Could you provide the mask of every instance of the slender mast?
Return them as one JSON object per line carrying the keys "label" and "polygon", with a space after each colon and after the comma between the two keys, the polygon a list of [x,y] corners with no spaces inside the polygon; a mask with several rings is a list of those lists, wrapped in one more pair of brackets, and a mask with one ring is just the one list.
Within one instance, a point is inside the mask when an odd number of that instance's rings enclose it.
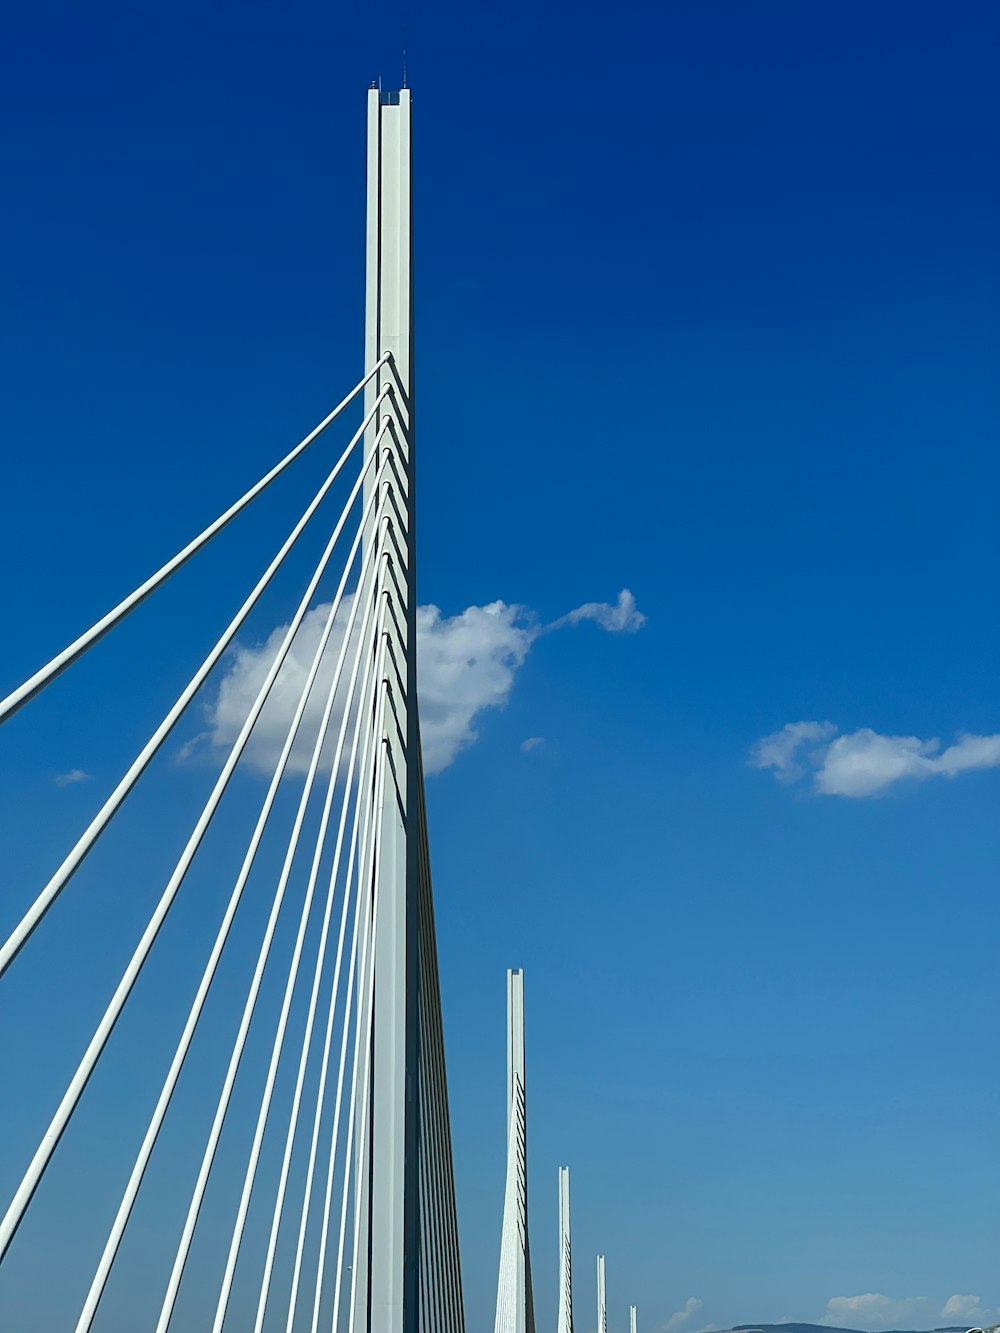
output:
{"label": "slender mast", "polygon": [[[365,1001],[359,1006],[360,1032],[372,1031],[367,1080],[358,1090],[358,1104],[369,1106],[359,1139],[355,1204],[363,1235],[368,1234],[367,1263],[352,1278],[354,1293],[351,1328],[357,1333],[417,1333],[419,1313],[418,1082],[418,955],[419,835],[406,836],[420,809],[419,733],[416,714],[413,496],[411,147],[409,90],[389,94],[373,88],[368,95],[365,365],[370,370],[387,351],[392,358],[366,386],[366,411],[387,387],[393,389],[365,436],[365,462],[370,459],[380,428],[388,417],[397,464],[378,484],[392,483],[391,536],[385,539],[395,606],[385,622],[385,704],[376,785],[368,797],[376,811],[378,854],[374,878],[374,972],[370,1021]],[[381,460],[377,460],[366,475],[366,494],[375,485]],[[365,546],[384,537],[371,526],[365,534]]]}
{"label": "slender mast", "polygon": [[559,1174],[559,1305],[557,1333],[573,1333],[572,1259],[571,1246],[569,1167],[560,1167]]}
{"label": "slender mast", "polygon": [[535,1333],[528,1227],[527,1196],[526,1113],[526,1075],[524,1017],[524,974],[519,968],[507,971],[507,1162],[495,1333]]}

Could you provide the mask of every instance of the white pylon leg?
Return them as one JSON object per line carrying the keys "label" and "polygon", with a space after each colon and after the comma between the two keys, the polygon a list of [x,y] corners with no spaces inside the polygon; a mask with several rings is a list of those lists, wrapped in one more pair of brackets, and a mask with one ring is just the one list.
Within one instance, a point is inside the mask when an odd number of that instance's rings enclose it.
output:
{"label": "white pylon leg", "polygon": [[[410,217],[410,94],[370,90],[368,97],[368,173],[365,365],[373,367],[386,352],[393,358],[366,387],[366,402],[391,385],[389,416],[395,436],[394,519],[390,540],[392,559],[388,589],[386,673],[388,700],[381,743],[386,752],[374,801],[380,805],[377,906],[371,1023],[363,1012],[361,1031],[371,1031],[368,1094],[357,1103],[368,1108],[368,1128],[359,1135],[355,1201],[361,1236],[350,1323],[352,1333],[416,1333],[419,1321],[418,1048],[418,951],[419,837],[416,830],[420,780],[416,707],[412,425],[412,247]],[[366,434],[366,451],[378,447],[375,429]]]}
{"label": "white pylon leg", "polygon": [[507,971],[507,1161],[495,1333],[535,1333],[528,1228],[527,1201],[526,1105],[523,971],[516,969]]}
{"label": "white pylon leg", "polygon": [[630,1305],[630,1333],[637,1333],[637,1307],[634,1305]]}
{"label": "white pylon leg", "polygon": [[559,1298],[557,1333],[573,1333],[572,1261],[571,1246],[569,1173],[569,1167],[560,1167],[559,1172]]}
{"label": "white pylon leg", "polygon": [[596,1333],[607,1333],[607,1312],[605,1256],[599,1255],[597,1259],[597,1316]]}

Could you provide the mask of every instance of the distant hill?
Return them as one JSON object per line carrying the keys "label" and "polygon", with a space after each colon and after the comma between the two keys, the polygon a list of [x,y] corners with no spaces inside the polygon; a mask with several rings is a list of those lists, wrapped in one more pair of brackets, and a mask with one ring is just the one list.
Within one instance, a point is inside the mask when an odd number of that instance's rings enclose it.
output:
{"label": "distant hill", "polygon": [[[734,1326],[730,1333],[863,1333],[863,1331],[837,1328],[826,1325],[818,1325],[807,1323],[783,1323],[779,1324],[747,1324]],[[961,1325],[935,1329],[930,1333],[967,1333],[968,1325]],[[886,1333],[919,1333],[915,1330],[890,1330]]]}

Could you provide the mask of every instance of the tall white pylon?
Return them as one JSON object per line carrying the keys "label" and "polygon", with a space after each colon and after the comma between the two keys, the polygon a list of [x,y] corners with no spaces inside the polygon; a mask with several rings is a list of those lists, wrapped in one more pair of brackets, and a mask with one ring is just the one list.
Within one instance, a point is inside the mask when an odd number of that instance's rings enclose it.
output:
{"label": "tall white pylon", "polygon": [[570,1213],[569,1167],[560,1167],[559,1172],[559,1303],[557,1333],[573,1333],[572,1267]]}
{"label": "tall white pylon", "polygon": [[[170,914],[224,797],[279,679],[286,680],[306,617],[318,616],[323,629],[286,691],[287,719],[264,796],[226,822],[236,874],[221,921],[206,918],[189,943],[216,935],[193,997],[177,996],[186,1018],[147,1124],[123,1136],[127,1157],[108,1174],[124,1191],[101,1202],[115,1213],[84,1295],[75,1333],[90,1333],[118,1256],[149,1248],[125,1235],[131,1219],[157,1212],[143,1181],[163,1174],[152,1158],[173,1102],[170,1138],[185,1134],[192,1177],[179,1181],[178,1237],[165,1237],[166,1289],[136,1288],[148,1319],[133,1311],[127,1322],[167,1332],[189,1297],[183,1276],[196,1272],[201,1329],[277,1327],[312,1327],[340,1333],[465,1333],[444,1045],[417,704],[415,566],[410,93],[371,89],[368,98],[366,369],[360,381],[314,429],[202,532],[0,704],[0,722],[28,702],[160,587],[290,466],[362,392],[365,414],[345,449],[321,465],[330,470],[240,608],[96,815],[0,947],[0,974],[14,963],[176,725],[313,519],[307,545],[324,551],[310,574],[299,547],[293,561],[305,585],[240,728],[160,894],[126,964],[110,976],[109,997],[74,1071],[50,1070],[62,1095],[24,1147],[38,1143],[0,1218],[0,1261],[11,1245],[112,1037]],[[191,1051],[225,1050],[225,1028],[199,1029],[218,971],[244,973],[246,993],[232,995],[238,1020],[220,1087],[207,1089],[205,1124],[177,1117],[174,1093]],[[236,923],[247,884],[256,884],[263,845],[276,872],[262,888],[259,944]],[[251,1038],[268,1072],[239,1093],[238,1071]],[[312,755],[297,791],[279,798],[294,755]],[[192,1252],[205,1232],[205,1193],[214,1199],[208,1251]],[[69,1268],[45,1274],[73,1302]],[[54,1319],[60,1329],[71,1328],[72,1304]],[[231,941],[250,954],[233,969]],[[53,968],[42,956],[35,970],[43,979]],[[282,1284],[292,1270],[286,1315]]]}
{"label": "tall white pylon", "polygon": [[519,969],[507,971],[507,1162],[495,1333],[534,1333],[535,1328],[528,1229],[527,1198],[525,1058],[523,972]]}
{"label": "tall white pylon", "polygon": [[599,1255],[597,1259],[597,1318],[596,1333],[607,1333],[606,1273],[605,1268],[605,1256]]}
{"label": "tall white pylon", "polygon": [[[367,370],[392,354],[366,386],[366,411],[389,389],[380,418],[365,433],[366,460],[377,446],[382,425],[393,433],[404,456],[393,479],[398,493],[393,509],[391,576],[398,603],[386,620],[385,706],[380,746],[385,760],[377,766],[377,788],[369,797],[379,814],[374,894],[372,998],[361,997],[359,1032],[370,1033],[370,1048],[359,1064],[358,1104],[366,1109],[356,1145],[357,1175],[355,1209],[362,1240],[352,1274],[351,1333],[415,1333],[419,1326],[418,1029],[419,808],[420,801],[419,729],[416,704],[412,425],[412,280],[410,92],[384,93],[375,88],[368,93],[368,163],[365,358]],[[368,526],[366,544],[375,540],[374,527]],[[375,488],[372,472],[365,486]]]}
{"label": "tall white pylon", "polygon": [[634,1305],[630,1305],[630,1333],[637,1333],[637,1307]]}

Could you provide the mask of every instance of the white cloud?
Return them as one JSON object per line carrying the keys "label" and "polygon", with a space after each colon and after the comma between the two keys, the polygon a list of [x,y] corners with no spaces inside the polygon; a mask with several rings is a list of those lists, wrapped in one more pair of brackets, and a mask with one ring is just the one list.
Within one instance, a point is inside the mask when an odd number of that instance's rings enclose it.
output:
{"label": "white cloud", "polygon": [[[645,620],[629,590],[622,590],[615,604],[589,602],[549,625],[543,625],[523,606],[497,601],[447,617],[434,605],[419,607],[416,613],[420,718],[425,772],[440,772],[479,737],[475,722],[485,709],[504,707],[510,696],[517,674],[538,636],[553,629],[590,619],[609,632],[636,632]],[[208,729],[181,748],[181,760],[231,747],[248,715],[288,628],[280,625],[261,645],[236,647],[214,700],[207,709]],[[330,608],[328,603],[314,608],[305,616],[255,727],[246,752],[247,762],[263,771],[273,770],[319,643]],[[295,773],[306,769],[350,613],[350,598],[346,598],[327,645],[288,767]],[[328,758],[330,762],[341,715],[333,714]],[[526,751],[543,742],[542,737],[530,737],[522,746]],[[342,689],[346,686],[352,655],[349,650]]]}
{"label": "white cloud", "polygon": [[663,1333],[671,1333],[675,1330],[681,1328],[703,1305],[703,1301],[695,1297],[689,1297],[683,1308],[672,1315],[664,1326]]}
{"label": "white cloud", "polygon": [[838,737],[827,748],[815,780],[817,790],[824,794],[859,797],[877,794],[905,777],[922,778],[929,775],[929,757],[938,746],[938,741],[922,741],[916,737],[885,736],[866,727],[853,733]]}
{"label": "white cloud", "polygon": [[867,727],[832,739],[838,729],[829,723],[800,722],[788,724],[780,731],[759,740],[750,750],[750,763],[759,768],[772,768],[778,781],[788,782],[803,777],[806,763],[814,770],[814,788],[819,794],[858,798],[879,795],[903,779],[923,780],[933,776],[954,777],[964,772],[1000,766],[1000,735],[983,736],[962,733],[956,742],[941,752],[939,739],[883,735]]}
{"label": "white cloud", "polygon": [[531,736],[522,741],[519,747],[522,753],[527,753],[544,743],[544,738],[537,736]]}
{"label": "white cloud", "polygon": [[946,1301],[941,1311],[941,1316],[954,1324],[963,1324],[968,1327],[977,1326],[988,1326],[1000,1322],[1000,1311],[982,1307],[980,1297],[973,1295],[954,1294]]}
{"label": "white cloud", "polygon": [[933,763],[933,771],[948,776],[954,776],[960,773],[977,769],[996,767],[1000,764],[1000,734],[988,736],[980,736],[972,734],[960,734],[958,742],[945,750]]}
{"label": "white cloud", "polygon": [[756,768],[774,768],[776,778],[782,782],[791,782],[802,776],[804,771],[797,759],[798,754],[806,743],[825,740],[836,734],[837,728],[831,722],[802,721],[787,724],[779,731],[761,739],[751,749],[751,762]]}
{"label": "white cloud", "polygon": [[63,786],[74,785],[91,780],[91,775],[87,772],[79,768],[55,775],[54,780],[55,785],[62,787]]}
{"label": "white cloud", "polygon": [[603,602],[588,602],[571,611],[547,628],[554,629],[566,624],[575,625],[585,620],[594,621],[602,628],[610,632],[637,632],[646,621],[647,617],[638,610],[634,596],[629,589],[621,589],[615,604]]}
{"label": "white cloud", "polygon": [[[249,763],[263,771],[274,770],[313,660],[321,640],[331,604],[323,604],[306,613],[255,726],[245,753]],[[284,624],[275,629],[262,644],[252,647],[237,645],[213,703],[208,708],[208,730],[181,750],[181,759],[202,751],[205,740],[212,749],[230,748],[238,736],[289,628]],[[351,608],[351,597],[345,597],[328,641],[319,670],[289,762],[290,772],[304,772],[308,767],[312,746],[330,689]],[[327,743],[335,745],[340,716],[338,711],[332,718]],[[351,672],[351,653],[347,653],[340,690],[345,690]]]}
{"label": "white cloud", "polygon": [[837,1327],[861,1328],[871,1330],[875,1333],[879,1330],[909,1328],[926,1324],[932,1316],[933,1306],[927,1297],[894,1298],[876,1293],[867,1293],[862,1295],[834,1297],[827,1301],[826,1312],[820,1323]]}
{"label": "white cloud", "polygon": [[486,708],[502,707],[508,701],[518,669],[524,662],[538,631],[519,606],[497,601],[482,607],[470,607],[460,614],[446,619],[436,606],[420,607],[417,612],[418,677],[422,743],[425,769],[429,774],[440,771],[452,763],[458,753],[479,738],[472,722]]}

